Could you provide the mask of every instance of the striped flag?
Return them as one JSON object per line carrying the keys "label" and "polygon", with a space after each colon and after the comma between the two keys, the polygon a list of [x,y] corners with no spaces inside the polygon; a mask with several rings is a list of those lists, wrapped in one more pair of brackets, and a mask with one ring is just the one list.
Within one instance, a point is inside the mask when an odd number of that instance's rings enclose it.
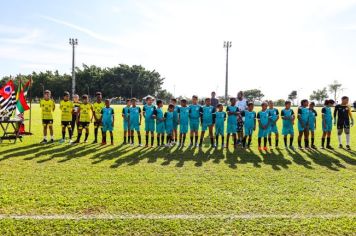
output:
{"label": "striped flag", "polygon": [[[24,85],[26,86],[22,86],[22,83],[20,79],[16,97],[16,110],[15,114],[18,116],[21,114],[25,111],[29,109],[29,107],[27,104],[25,96],[26,96],[28,88],[29,88],[30,84],[30,80]],[[25,93],[26,90],[26,95]]]}
{"label": "striped flag", "polygon": [[14,84],[12,80],[9,80],[5,86],[0,89],[0,116],[5,116],[10,117],[13,111],[16,107],[16,101],[15,88]]}

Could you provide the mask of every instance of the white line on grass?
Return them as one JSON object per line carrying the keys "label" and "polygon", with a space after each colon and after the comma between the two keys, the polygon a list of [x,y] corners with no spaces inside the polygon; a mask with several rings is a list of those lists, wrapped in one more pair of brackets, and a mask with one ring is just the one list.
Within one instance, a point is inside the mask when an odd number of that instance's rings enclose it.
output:
{"label": "white line on grass", "polygon": [[106,220],[145,219],[150,220],[181,219],[185,220],[206,219],[260,219],[268,218],[291,219],[311,219],[315,218],[320,219],[347,218],[352,218],[356,217],[356,213],[337,213],[333,214],[331,213],[329,214],[290,214],[292,215],[284,214],[99,214],[87,215],[65,214],[43,215],[28,215],[0,214],[0,219],[12,219],[25,220],[29,219],[34,220]]}

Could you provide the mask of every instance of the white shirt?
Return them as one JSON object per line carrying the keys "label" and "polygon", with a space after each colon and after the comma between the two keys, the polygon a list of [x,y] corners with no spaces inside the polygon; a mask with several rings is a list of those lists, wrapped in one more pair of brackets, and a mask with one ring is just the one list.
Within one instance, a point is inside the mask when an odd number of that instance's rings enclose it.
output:
{"label": "white shirt", "polygon": [[238,108],[240,112],[246,110],[247,108],[247,101],[244,97],[241,101],[239,100],[237,100],[237,102],[235,106],[238,107]]}

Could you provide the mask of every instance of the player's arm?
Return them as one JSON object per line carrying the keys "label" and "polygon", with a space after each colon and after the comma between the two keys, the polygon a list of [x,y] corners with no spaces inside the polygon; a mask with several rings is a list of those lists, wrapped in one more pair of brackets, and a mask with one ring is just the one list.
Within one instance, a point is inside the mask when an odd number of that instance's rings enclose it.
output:
{"label": "player's arm", "polygon": [[153,119],[157,119],[157,112],[156,108],[153,112],[153,116],[152,114],[153,118]]}
{"label": "player's arm", "polygon": [[254,128],[252,129],[256,130],[256,115],[255,113],[253,118],[254,120]]}
{"label": "player's arm", "polygon": [[300,122],[302,127],[303,127],[304,129],[305,125],[303,121],[301,116],[302,112],[302,109],[300,108],[298,108],[298,121]]}
{"label": "player's arm", "polygon": [[139,108],[138,106],[139,110],[139,123],[141,126],[142,119],[142,115],[140,106]]}
{"label": "player's arm", "polygon": [[181,120],[180,115],[180,107],[178,107],[177,110],[178,117],[177,120],[178,118],[177,123],[180,124],[180,118]]}
{"label": "player's arm", "polygon": [[202,125],[203,119],[203,107],[200,107],[199,110],[199,114],[201,122]]}
{"label": "player's arm", "polygon": [[114,109],[112,107],[112,125],[114,128],[115,120]]}
{"label": "player's arm", "polygon": [[276,124],[279,119],[280,118],[278,109],[276,109],[277,120],[276,118],[275,122]]}
{"label": "player's arm", "polygon": [[146,119],[146,109],[144,105],[143,108],[143,115]]}
{"label": "player's arm", "polygon": [[337,121],[338,107],[340,105],[337,105],[334,110],[333,116],[334,118],[334,125],[336,125]]}
{"label": "player's arm", "polygon": [[125,108],[123,108],[122,111],[122,117],[125,121]]}
{"label": "player's arm", "polygon": [[53,104],[53,106],[52,113],[55,109],[55,104],[54,100],[52,100]]}
{"label": "player's arm", "polygon": [[348,115],[351,121],[351,126],[355,125],[354,124],[354,121],[351,110],[351,107],[349,107],[348,111]]}

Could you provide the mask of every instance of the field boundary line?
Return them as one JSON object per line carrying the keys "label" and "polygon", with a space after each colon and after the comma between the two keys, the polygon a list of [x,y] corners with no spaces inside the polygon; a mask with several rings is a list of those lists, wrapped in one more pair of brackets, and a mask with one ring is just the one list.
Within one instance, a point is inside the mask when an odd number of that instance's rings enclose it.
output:
{"label": "field boundary line", "polygon": [[356,213],[315,214],[254,214],[249,214],[93,214],[83,215],[71,214],[33,215],[2,214],[0,214],[0,220],[8,219],[23,220],[111,220],[140,219],[146,220],[184,219],[190,220],[201,219],[266,219],[270,218],[291,219],[311,219],[315,218],[320,219],[347,218],[352,218],[356,217]]}

